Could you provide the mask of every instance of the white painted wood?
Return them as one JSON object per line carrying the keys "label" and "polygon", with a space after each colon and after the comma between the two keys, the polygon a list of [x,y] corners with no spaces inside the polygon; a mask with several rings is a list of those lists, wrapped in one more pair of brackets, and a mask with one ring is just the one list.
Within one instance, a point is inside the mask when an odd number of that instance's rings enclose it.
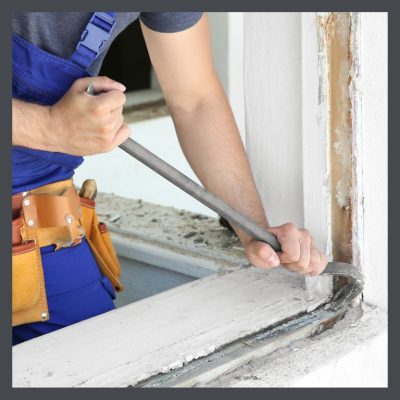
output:
{"label": "white painted wood", "polygon": [[302,289],[299,275],[280,269],[270,271],[246,268],[222,276],[214,275],[200,279],[140,301],[13,347],[13,387],[121,387],[134,384],[150,376],[176,368],[191,360],[208,354],[225,344],[251,334],[292,315],[314,309],[320,301],[307,301],[306,292]]}
{"label": "white painted wood", "polygon": [[[319,47],[319,39],[317,21],[318,14],[314,12],[302,12],[301,17],[301,40],[302,102],[302,149],[304,226],[311,232],[317,246],[331,258],[331,232],[329,172],[328,147],[328,107],[327,90],[328,90],[325,47]],[[328,294],[332,292],[332,279],[324,277],[312,278],[306,277],[306,286],[311,296],[316,292],[320,291]]]}
{"label": "white painted wood", "polygon": [[387,357],[388,351],[387,328],[387,314],[386,310],[363,304],[364,313],[360,320],[352,323],[345,320],[340,322],[334,327],[315,337],[295,342],[275,353],[254,361],[224,378],[211,382],[210,386],[237,387],[278,387],[282,388],[313,387],[335,388],[342,387],[387,387],[388,381],[388,368]]}
{"label": "white painted wood", "polygon": [[244,63],[245,85],[246,134],[247,150],[258,189],[271,225],[278,225],[289,221],[304,226],[303,199],[302,145],[301,134],[302,130],[301,85],[301,23],[300,13],[261,13],[245,13],[244,22]]}
{"label": "white painted wood", "polygon": [[351,13],[351,27],[350,46],[352,53],[352,60],[350,73],[351,77],[350,87],[349,87],[351,103],[352,135],[352,145],[353,167],[352,186],[353,190],[352,197],[352,213],[351,217],[352,221],[352,253],[353,263],[363,269],[364,261],[364,214],[363,171],[364,167],[363,162],[363,143],[362,120],[362,91],[360,69],[361,58],[360,45],[361,39],[360,18],[361,14],[358,12]]}
{"label": "white painted wood", "polygon": [[387,309],[388,253],[388,170],[387,166],[388,160],[387,152],[388,148],[388,118],[387,114],[388,98],[388,53],[387,46],[388,42],[387,33],[388,26],[387,13],[361,13],[360,22],[360,79],[359,94],[362,98],[361,111],[362,152],[360,155],[363,168],[362,182],[363,204],[363,263],[362,268],[366,276],[366,284],[364,292],[365,300],[371,303]]}
{"label": "white painted wood", "polygon": [[309,337],[315,330],[315,325],[311,323],[292,332],[280,336],[278,340],[275,338],[260,345],[256,345],[236,354],[230,355],[217,365],[206,369],[194,376],[177,382],[173,387],[186,387],[213,386],[213,382],[224,375],[234,371],[240,367],[260,358],[261,357],[265,357],[280,349],[285,348],[294,342]]}
{"label": "white painted wood", "polygon": [[214,262],[185,254],[179,253],[170,249],[161,247],[149,241],[144,241],[136,240],[131,237],[129,239],[114,233],[112,236],[112,241],[118,256],[129,258],[165,269],[196,278],[200,278],[219,271],[222,268]]}
{"label": "white painted wood", "polygon": [[[276,225],[291,221],[302,227],[306,227],[312,234],[319,248],[330,255],[330,213],[327,142],[328,133],[327,122],[328,117],[326,72],[323,67],[325,61],[319,52],[316,13],[245,13],[245,73],[246,133],[247,149],[258,189],[271,224]],[[332,278],[321,277],[319,278],[306,278],[306,285],[310,296],[317,295],[319,291],[327,296],[332,290]]]}
{"label": "white painted wood", "polygon": [[317,13],[301,13],[302,87],[302,149],[303,171],[304,225],[310,230],[317,245],[330,255],[331,251],[330,236],[330,196],[328,162],[328,132],[327,75],[324,67],[325,61],[324,49],[318,49]]}
{"label": "white painted wood", "polygon": [[231,105],[234,116],[240,132],[243,143],[245,143],[245,122],[244,99],[243,57],[243,13],[239,12],[209,12],[208,15],[212,36],[211,40],[213,60],[217,73]]}

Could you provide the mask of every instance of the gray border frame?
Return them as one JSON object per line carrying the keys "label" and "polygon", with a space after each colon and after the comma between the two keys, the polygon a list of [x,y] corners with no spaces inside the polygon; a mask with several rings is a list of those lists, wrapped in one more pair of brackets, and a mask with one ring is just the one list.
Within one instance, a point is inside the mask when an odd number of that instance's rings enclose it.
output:
{"label": "gray border frame", "polygon": [[129,388],[125,390],[117,389],[76,389],[69,388],[51,389],[11,389],[11,382],[11,301],[11,270],[5,266],[11,265],[11,254],[10,250],[11,236],[10,230],[11,212],[11,100],[11,13],[18,10],[39,11],[85,11],[97,9],[125,11],[129,8],[126,1],[85,0],[84,6],[82,1],[70,0],[65,4],[48,0],[27,1],[16,0],[2,4],[0,41],[4,58],[1,69],[0,82],[2,105],[0,109],[3,132],[0,138],[0,155],[1,159],[0,178],[2,185],[0,196],[1,225],[0,241],[2,260],[0,302],[3,306],[0,334],[1,338],[0,345],[2,368],[0,390],[4,398],[9,399],[30,397],[43,399],[47,398],[68,399],[72,396],[79,398],[95,397],[99,399],[115,397],[152,399],[159,395],[165,398],[185,398],[189,396],[193,399],[208,397],[238,399],[243,397],[262,398],[269,396],[276,398],[294,397],[336,399],[346,394],[350,397],[373,398],[394,398],[398,388],[398,370],[395,366],[400,355],[398,342],[399,332],[399,317],[395,311],[399,303],[397,285],[400,281],[398,265],[391,249],[400,239],[395,225],[399,220],[396,205],[400,204],[400,191],[396,183],[399,158],[395,152],[399,147],[399,137],[393,133],[399,131],[399,105],[394,101],[399,92],[399,76],[394,72],[400,70],[399,62],[398,39],[400,35],[397,9],[394,1],[385,0],[375,1],[340,0],[310,1],[283,0],[273,3],[263,0],[188,0],[184,1],[170,0],[137,0],[130,5],[144,11],[303,11],[381,11],[389,13],[389,183],[389,316],[389,389],[213,389],[149,389]]}

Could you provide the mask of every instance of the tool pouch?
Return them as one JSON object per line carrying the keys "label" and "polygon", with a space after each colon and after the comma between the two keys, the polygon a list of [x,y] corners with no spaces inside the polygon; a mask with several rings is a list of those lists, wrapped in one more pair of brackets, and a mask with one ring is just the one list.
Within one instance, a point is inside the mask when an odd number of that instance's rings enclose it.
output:
{"label": "tool pouch", "polygon": [[118,292],[123,290],[123,286],[120,281],[120,277],[121,271],[120,264],[113,246],[110,235],[105,223],[99,221],[95,209],[95,201],[91,199],[81,198],[82,211],[83,217],[83,227],[84,225],[86,239],[90,246],[102,273],[109,278],[114,287]]}
{"label": "tool pouch", "polygon": [[36,242],[33,240],[23,244],[12,246],[12,325],[14,326],[26,323],[49,320],[49,316],[46,295],[40,249]]}
{"label": "tool pouch", "polygon": [[71,180],[67,180],[33,190],[28,194],[13,196],[12,246],[12,326],[48,320],[49,316],[40,248],[53,244],[57,246],[55,251],[61,248],[79,245],[85,237],[92,250],[94,256],[102,273],[108,277],[117,291],[121,291],[123,287],[120,281],[120,265],[105,224],[99,222],[95,210],[95,201],[78,196]]}

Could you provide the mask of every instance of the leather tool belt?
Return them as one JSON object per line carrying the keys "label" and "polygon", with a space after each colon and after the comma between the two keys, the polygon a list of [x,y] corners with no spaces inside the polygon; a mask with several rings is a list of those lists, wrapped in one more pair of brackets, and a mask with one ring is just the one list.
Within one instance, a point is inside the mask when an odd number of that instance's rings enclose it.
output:
{"label": "leather tool belt", "polygon": [[48,309],[40,248],[50,245],[56,245],[56,251],[62,248],[79,245],[85,237],[95,257],[101,272],[108,277],[117,291],[124,290],[120,280],[120,265],[111,241],[106,225],[98,220],[93,199],[80,197],[74,188],[72,180],[65,180],[40,187],[28,192],[20,193],[12,197],[12,305],[12,326],[27,323],[45,321],[50,318]]}

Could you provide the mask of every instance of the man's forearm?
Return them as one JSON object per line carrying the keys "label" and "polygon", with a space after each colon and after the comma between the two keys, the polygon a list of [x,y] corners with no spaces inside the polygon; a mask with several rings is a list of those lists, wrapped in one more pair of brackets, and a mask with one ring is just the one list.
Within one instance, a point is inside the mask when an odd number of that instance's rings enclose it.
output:
{"label": "man's forearm", "polygon": [[[13,99],[12,104],[12,145],[17,146],[22,146],[30,148],[55,152],[61,152],[73,155],[83,156],[111,151],[129,137],[130,132],[129,128],[124,122],[122,112],[126,98],[124,94],[125,86],[107,77],[101,76],[77,79],[58,102],[50,106],[43,106]],[[101,95],[95,96],[88,95],[86,91],[90,81]]]}
{"label": "man's forearm", "polygon": [[[181,146],[192,168],[200,180],[207,189],[236,209],[242,212],[263,226],[268,227],[268,223],[258,194],[256,189],[247,157],[229,104],[221,87],[217,84],[215,89],[198,104],[194,109],[190,110],[174,105],[171,110]],[[247,234],[235,228],[242,242],[246,243],[250,238]]]}
{"label": "man's forearm", "polygon": [[45,138],[49,119],[48,115],[49,113],[48,107],[47,107],[14,99],[12,101],[12,146],[21,146],[45,150],[46,148],[46,142]]}

